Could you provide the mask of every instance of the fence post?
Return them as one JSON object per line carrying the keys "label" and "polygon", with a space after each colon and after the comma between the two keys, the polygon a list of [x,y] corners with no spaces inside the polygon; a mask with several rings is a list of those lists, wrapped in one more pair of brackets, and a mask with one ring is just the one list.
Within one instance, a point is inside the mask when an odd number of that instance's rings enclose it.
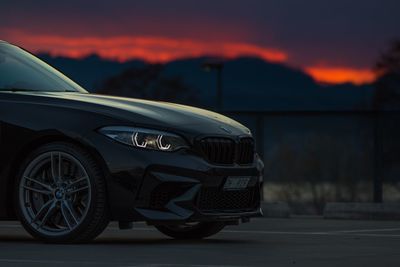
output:
{"label": "fence post", "polygon": [[373,201],[380,204],[383,200],[383,187],[382,156],[382,133],[380,119],[380,112],[375,110],[374,114],[373,127],[374,127],[373,132],[373,138],[374,142],[373,144],[374,162],[374,166],[373,187]]}

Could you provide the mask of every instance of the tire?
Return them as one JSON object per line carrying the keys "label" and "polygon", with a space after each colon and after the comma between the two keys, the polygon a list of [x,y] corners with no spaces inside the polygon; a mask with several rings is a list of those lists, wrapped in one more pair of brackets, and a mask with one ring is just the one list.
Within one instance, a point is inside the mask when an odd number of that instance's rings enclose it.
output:
{"label": "tire", "polygon": [[192,224],[170,225],[154,225],[163,234],[176,239],[202,239],[216,234],[222,230],[226,225],[222,222],[200,222],[193,225]]}
{"label": "tire", "polygon": [[40,147],[27,156],[22,164],[16,179],[15,194],[16,213],[21,223],[28,233],[38,240],[49,243],[82,243],[91,241],[104,231],[109,222],[109,207],[107,201],[106,185],[104,176],[99,165],[88,152],[76,145],[64,142],[57,142],[44,145]]}

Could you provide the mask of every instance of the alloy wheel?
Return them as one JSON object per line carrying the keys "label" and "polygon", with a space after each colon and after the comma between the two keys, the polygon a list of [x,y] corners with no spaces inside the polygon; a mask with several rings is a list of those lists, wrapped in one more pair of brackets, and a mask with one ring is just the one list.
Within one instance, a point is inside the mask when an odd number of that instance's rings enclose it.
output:
{"label": "alloy wheel", "polygon": [[73,156],[67,153],[59,151],[50,151],[42,154],[38,156],[29,163],[24,172],[19,185],[19,204],[23,215],[28,223],[35,229],[42,234],[52,236],[59,236],[68,234],[74,230],[80,225],[87,215],[91,203],[91,185],[90,180],[86,171],[82,164]]}

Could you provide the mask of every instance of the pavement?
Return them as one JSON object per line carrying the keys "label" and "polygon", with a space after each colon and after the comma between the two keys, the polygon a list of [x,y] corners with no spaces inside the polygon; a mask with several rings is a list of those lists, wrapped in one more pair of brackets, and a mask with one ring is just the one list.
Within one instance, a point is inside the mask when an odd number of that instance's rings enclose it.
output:
{"label": "pavement", "polygon": [[186,266],[190,267],[239,266],[353,266],[400,266],[400,225],[398,221],[325,220],[319,217],[295,217],[290,219],[270,219],[262,218],[253,220],[249,223],[236,226],[229,226],[219,234],[211,238],[199,241],[178,241],[165,237],[153,228],[141,223],[135,224],[133,230],[118,230],[115,224],[111,224],[105,232],[92,243],[80,245],[59,245],[43,244],[35,241],[25,232],[17,222],[0,222],[0,266],[56,266],[60,267],[69,266],[149,266],[153,267]]}

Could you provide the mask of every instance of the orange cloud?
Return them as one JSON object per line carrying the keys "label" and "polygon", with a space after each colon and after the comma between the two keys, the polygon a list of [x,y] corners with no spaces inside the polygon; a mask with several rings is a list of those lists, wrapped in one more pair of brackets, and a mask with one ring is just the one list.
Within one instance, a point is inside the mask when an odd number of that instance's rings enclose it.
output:
{"label": "orange cloud", "polygon": [[348,82],[360,85],[360,84],[369,83],[373,82],[376,78],[376,74],[372,70],[366,69],[360,69],[344,67],[338,67],[318,66],[316,67],[309,67],[305,68],[305,72],[312,76],[314,80],[318,82],[335,84],[344,83]]}
{"label": "orange cloud", "polygon": [[30,50],[34,52],[45,51],[53,55],[61,55],[76,58],[80,58],[95,53],[104,58],[125,61],[131,59],[142,59],[151,62],[165,62],[181,58],[194,57],[208,55],[212,56],[215,55],[229,58],[233,58],[241,56],[254,56],[262,58],[269,61],[278,62],[285,62],[288,57],[287,53],[278,49],[263,47],[247,43],[227,42],[207,42],[188,39],[176,39],[161,37],[138,36],[98,37],[87,37],[83,38],[43,35],[33,35],[17,31],[8,31],[7,35],[10,41],[14,41]]}
{"label": "orange cloud", "polygon": [[[288,63],[288,53],[280,49],[265,47],[243,42],[235,42],[215,41],[211,42],[189,39],[181,39],[164,37],[144,36],[89,37],[82,38],[53,35],[40,35],[23,32],[18,30],[2,29],[0,27],[0,32],[8,41],[13,42],[26,48],[33,52],[47,52],[55,56],[63,56],[75,58],[81,58],[91,54],[96,54],[103,58],[117,60],[121,62],[132,59],[141,59],[150,62],[167,62],[173,60],[191,57],[208,56],[219,56],[229,58],[234,58],[242,56],[255,56],[271,62]],[[348,82],[356,84],[370,83],[375,80],[376,76],[373,72],[367,69],[358,69],[346,67],[314,66],[302,69],[318,82],[336,84]]]}

